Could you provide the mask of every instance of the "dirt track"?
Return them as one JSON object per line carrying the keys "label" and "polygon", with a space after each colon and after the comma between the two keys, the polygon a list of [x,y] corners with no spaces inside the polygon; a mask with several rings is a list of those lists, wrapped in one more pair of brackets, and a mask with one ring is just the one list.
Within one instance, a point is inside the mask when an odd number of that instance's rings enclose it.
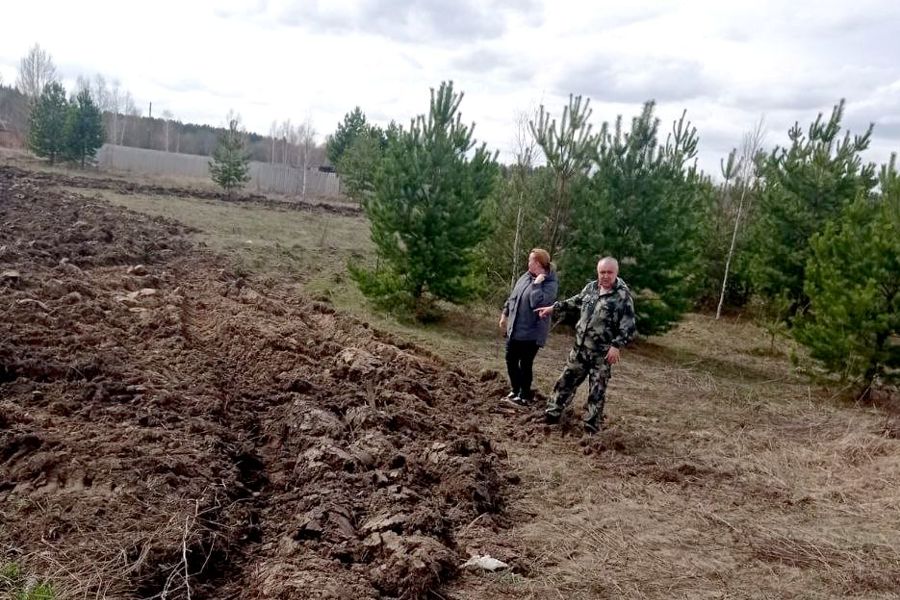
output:
{"label": "dirt track", "polygon": [[452,576],[463,556],[455,535],[479,516],[479,528],[502,525],[504,502],[503,457],[480,430],[481,415],[470,400],[485,386],[418,348],[402,344],[275,281],[241,280],[219,258],[194,248],[181,225],[123,210],[52,187],[72,181],[0,167],[0,532],[3,560],[14,560],[43,573],[67,574],[68,592],[124,597],[211,598],[340,598],[417,597]]}

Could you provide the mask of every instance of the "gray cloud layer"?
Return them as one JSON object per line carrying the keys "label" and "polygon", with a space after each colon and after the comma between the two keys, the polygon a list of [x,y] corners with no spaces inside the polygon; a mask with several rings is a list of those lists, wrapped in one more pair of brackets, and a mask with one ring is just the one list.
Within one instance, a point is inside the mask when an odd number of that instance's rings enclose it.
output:
{"label": "gray cloud layer", "polygon": [[[320,0],[309,0],[284,8],[274,8],[263,3],[256,8],[256,13],[265,12],[270,19],[282,26],[299,27],[312,31],[338,34],[352,32],[382,36],[396,41],[441,44],[497,39],[506,31],[511,17],[518,16],[535,25],[542,20],[542,3],[537,0],[361,0],[356,10],[341,14],[333,12],[327,2]],[[248,15],[222,12],[223,16],[237,17]]]}
{"label": "gray cloud layer", "polygon": [[452,68],[467,72],[490,76],[495,83],[514,83],[518,85],[527,85],[534,77],[537,71],[537,66],[531,62],[511,52],[479,47],[472,50],[467,50],[455,56],[449,64]]}
{"label": "gray cloud layer", "polygon": [[571,93],[585,95],[601,102],[635,103],[653,99],[660,101],[683,101],[708,95],[716,92],[716,84],[704,73],[702,65],[696,62],[670,59],[645,59],[637,60],[600,56],[588,63],[565,71],[558,80],[557,89],[560,94]]}

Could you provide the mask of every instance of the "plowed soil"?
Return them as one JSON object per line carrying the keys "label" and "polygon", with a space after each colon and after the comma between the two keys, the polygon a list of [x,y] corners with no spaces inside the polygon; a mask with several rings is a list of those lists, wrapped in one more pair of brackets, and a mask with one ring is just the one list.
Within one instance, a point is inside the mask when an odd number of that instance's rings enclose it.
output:
{"label": "plowed soil", "polygon": [[64,592],[122,598],[416,598],[453,577],[465,554],[456,536],[477,518],[480,528],[502,526],[504,505],[503,456],[479,428],[483,416],[471,400],[487,384],[451,367],[424,350],[390,338],[277,280],[243,279],[230,272],[223,259],[195,247],[180,224],[123,210],[55,187],[73,183],[0,166],[0,534],[2,557],[41,573],[65,574],[73,587]]}

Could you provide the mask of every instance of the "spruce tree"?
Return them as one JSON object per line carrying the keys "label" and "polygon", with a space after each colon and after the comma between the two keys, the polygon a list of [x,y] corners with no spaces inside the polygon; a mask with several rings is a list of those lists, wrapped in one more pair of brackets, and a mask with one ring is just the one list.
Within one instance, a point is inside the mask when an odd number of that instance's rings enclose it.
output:
{"label": "spruce tree", "polygon": [[43,91],[34,104],[29,121],[29,129],[27,141],[29,148],[36,156],[48,158],[53,165],[58,157],[63,156],[66,149],[66,139],[65,134],[68,106],[65,89],[60,83],[53,81],[45,85]]}
{"label": "spruce tree", "polygon": [[810,239],[854,200],[871,192],[875,185],[875,165],[863,165],[859,154],[869,146],[871,127],[863,134],[851,137],[849,133],[840,138],[844,104],[843,99],[833,110],[827,122],[820,113],[805,134],[797,123],[789,132],[790,148],[776,148],[762,166],[763,185],[750,233],[750,276],[755,292],[768,301],[776,300],[785,306],[787,320],[808,302],[804,292],[805,269],[810,256]]}
{"label": "spruce tree", "polygon": [[224,189],[229,198],[233,196],[234,191],[240,189],[250,180],[249,169],[249,154],[245,148],[245,137],[237,118],[229,118],[229,127],[220,138],[212,159],[209,164],[210,174],[213,181]]}
{"label": "spruce tree", "polygon": [[101,112],[93,100],[89,91],[84,88],[73,100],[68,107],[65,125],[65,154],[67,159],[85,166],[88,159],[93,159],[97,151],[104,143],[105,135]]}
{"label": "spruce tree", "polygon": [[430,316],[435,298],[457,303],[466,300],[473,291],[470,279],[474,249],[487,233],[488,228],[482,214],[484,201],[490,193],[497,173],[495,157],[488,153],[484,144],[475,149],[472,126],[463,125],[458,111],[463,95],[454,92],[452,82],[444,82],[437,91],[432,88],[430,111],[412,120],[409,130],[399,130],[389,138],[383,165],[376,179],[373,197],[364,203],[371,225],[371,235],[377,251],[378,267],[373,271],[352,267],[351,272],[365,294],[386,303],[413,305],[419,318]]}
{"label": "spruce tree", "polygon": [[693,164],[698,142],[696,131],[683,117],[675,123],[665,145],[658,145],[659,121],[653,115],[654,104],[648,101],[639,116],[633,119],[630,132],[624,133],[620,116],[612,129],[605,122],[599,135],[598,157],[592,177],[575,189],[573,235],[560,260],[567,291],[576,291],[587,280],[596,278],[596,262],[604,254],[619,258],[621,273],[634,293],[639,329],[644,336],[660,333],[671,327],[691,305],[701,275],[699,246],[705,230],[713,194],[710,185]]}
{"label": "spruce tree", "polygon": [[863,193],[811,240],[804,290],[809,299],[809,310],[800,317],[794,330],[795,337],[825,369],[840,376],[842,380],[858,382],[866,392],[876,379],[897,379],[900,366],[900,346],[893,342],[900,333],[900,182],[893,158],[881,173],[881,193],[871,198]]}

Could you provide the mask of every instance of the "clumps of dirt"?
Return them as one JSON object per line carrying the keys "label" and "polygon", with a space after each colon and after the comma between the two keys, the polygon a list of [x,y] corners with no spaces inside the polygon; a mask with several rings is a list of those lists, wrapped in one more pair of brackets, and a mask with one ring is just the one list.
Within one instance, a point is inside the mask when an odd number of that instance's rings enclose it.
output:
{"label": "clumps of dirt", "polygon": [[219,258],[194,249],[184,227],[164,219],[147,217],[56,189],[64,180],[0,167],[0,395],[0,531],[7,554],[41,572],[69,572],[85,593],[127,597],[247,598],[252,597],[417,598],[452,577],[463,559],[455,535],[474,520],[487,527],[502,523],[506,480],[501,474],[504,456],[479,429],[486,417],[476,402],[484,383],[298,293],[285,284],[263,285],[235,276]]}
{"label": "clumps of dirt", "polygon": [[[166,219],[130,213],[128,220],[104,203],[88,201],[72,193],[52,192],[52,208],[41,200],[48,199],[46,184],[38,179],[23,176],[19,169],[1,168],[0,175],[4,205],[0,207],[3,229],[0,256],[5,271],[14,270],[20,274],[17,278],[4,277],[0,284],[16,287],[27,284],[31,265],[53,267],[58,274],[79,279],[83,268],[119,264],[135,264],[166,261],[188,250],[192,245],[182,236],[191,230]],[[40,282],[58,291],[63,288],[51,279]],[[8,269],[12,264],[22,264],[23,269]],[[53,215],[35,214],[52,209]]]}

